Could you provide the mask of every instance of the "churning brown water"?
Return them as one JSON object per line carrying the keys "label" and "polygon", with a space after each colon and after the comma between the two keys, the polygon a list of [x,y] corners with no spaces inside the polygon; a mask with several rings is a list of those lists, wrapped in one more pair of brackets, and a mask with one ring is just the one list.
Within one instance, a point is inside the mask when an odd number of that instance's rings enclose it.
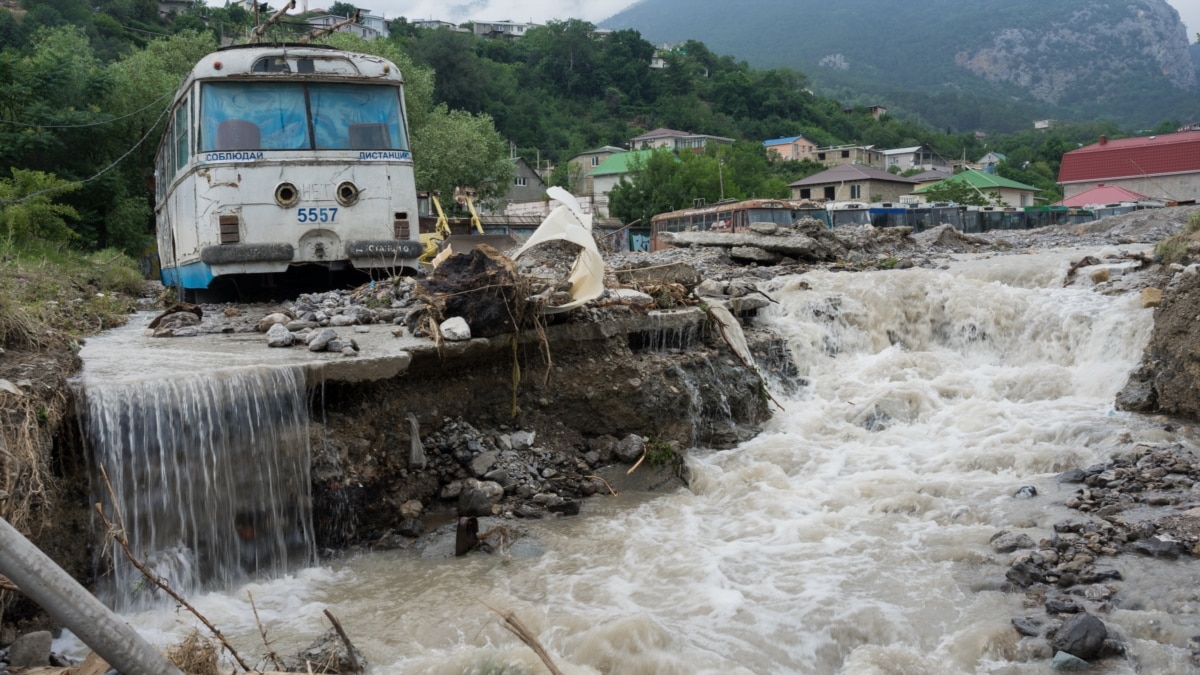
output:
{"label": "churning brown water", "polygon": [[[1062,287],[1062,273],[1080,251],[967,260],[946,270],[902,270],[855,274],[818,272],[773,282],[767,292],[778,302],[764,319],[786,337],[806,381],[762,434],[732,451],[693,450],[691,489],[588,499],[581,517],[527,523],[540,551],[437,560],[406,552],[366,553],[198,597],[195,603],[250,655],[263,652],[248,597],[251,593],[276,650],[294,653],[324,629],[323,609],[335,613],[378,673],[546,673],[534,654],[505,631],[491,607],[516,611],[567,673],[661,674],[730,673],[1048,673],[1049,664],[1020,645],[1009,619],[1024,612],[1023,594],[1003,589],[1008,556],[992,553],[988,539],[1001,528],[1046,537],[1053,523],[1080,515],[1061,506],[1070,489],[1055,482],[1055,473],[1100,462],[1132,441],[1195,443],[1186,428],[1169,433],[1155,420],[1117,412],[1111,404],[1150,336],[1151,316],[1132,296],[1106,296],[1084,287]],[[1126,575],[1106,621],[1124,637],[1130,654],[1092,673],[1189,673],[1187,639],[1200,632],[1200,569],[1193,564],[1124,557],[1113,562]],[[160,645],[184,636],[194,621],[172,608],[127,613],[130,621]],[[1036,485],[1040,495],[1028,500],[1011,496],[1021,485]]]}

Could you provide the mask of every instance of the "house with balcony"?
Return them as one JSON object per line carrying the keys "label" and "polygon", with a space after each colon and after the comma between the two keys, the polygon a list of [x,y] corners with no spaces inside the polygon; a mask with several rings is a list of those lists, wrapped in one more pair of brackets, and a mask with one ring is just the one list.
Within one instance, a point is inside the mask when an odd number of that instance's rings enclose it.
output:
{"label": "house with balcony", "polygon": [[[369,40],[386,36],[386,25],[381,17],[372,17],[365,14],[365,10],[360,10],[360,23],[350,23],[337,28],[337,32],[348,32]],[[343,22],[349,18],[330,14],[321,14],[308,18],[307,23],[318,29],[327,29]],[[376,19],[378,20],[367,23],[369,19]]]}
{"label": "house with balcony", "polygon": [[474,35],[490,39],[518,39],[524,36],[526,32],[539,26],[539,24],[503,20],[499,21],[472,21]]}
{"label": "house with balcony", "polygon": [[773,156],[779,160],[788,161],[798,161],[806,159],[812,159],[817,148],[816,144],[800,135],[763,141],[763,145],[769,157]]}
{"label": "house with balcony", "polygon": [[1069,199],[1085,191],[1102,185],[1119,187],[1166,203],[1200,199],[1200,130],[1113,140],[1101,136],[1098,142],[1063,154],[1058,180],[1064,191],[1064,199]]}
{"label": "house with balcony", "polygon": [[937,167],[944,167],[948,166],[947,162],[926,145],[878,151],[883,159],[883,169],[889,170],[896,166],[899,172],[904,172],[913,169],[919,169],[928,170]]}
{"label": "house with balcony", "polygon": [[901,197],[913,192],[917,182],[912,178],[903,177],[875,168],[852,164],[842,164],[789,184],[792,200],[859,201],[871,202],[886,201],[899,201]]}
{"label": "house with balcony", "polygon": [[665,148],[676,152],[689,151],[700,153],[710,144],[721,145],[731,145],[735,140],[730,138],[680,131],[664,128],[659,128],[635,137],[630,140],[630,150],[644,150],[660,148]]}
{"label": "house with balcony", "polygon": [[884,170],[884,161],[881,151],[872,146],[841,145],[815,149],[813,159],[827,166],[833,167],[843,164],[852,164]]}

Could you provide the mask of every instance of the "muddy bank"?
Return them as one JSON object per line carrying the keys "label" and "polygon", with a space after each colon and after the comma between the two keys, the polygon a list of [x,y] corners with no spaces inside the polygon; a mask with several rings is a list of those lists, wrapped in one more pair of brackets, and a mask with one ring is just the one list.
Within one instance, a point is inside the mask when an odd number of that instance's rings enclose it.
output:
{"label": "muddy bank", "polygon": [[[594,340],[534,343],[476,358],[467,368],[448,363],[392,379],[354,384],[329,382],[314,391],[311,430],[315,516],[319,545],[328,548],[379,542],[394,532],[405,518],[404,504],[417,501],[421,511],[457,515],[464,481],[491,482],[486,515],[537,517],[579,512],[577,500],[608,489],[595,475],[616,462],[627,466],[645,455],[650,459],[640,471],[661,474],[661,485],[677,485],[687,447],[730,447],[755,435],[770,415],[770,403],[758,375],[737,360],[708,324],[672,347],[654,347],[652,336],[635,333]],[[787,367],[782,345],[771,334],[753,333],[752,348],[765,362]],[[411,466],[412,430],[410,415],[416,420],[425,457],[424,467]]]}

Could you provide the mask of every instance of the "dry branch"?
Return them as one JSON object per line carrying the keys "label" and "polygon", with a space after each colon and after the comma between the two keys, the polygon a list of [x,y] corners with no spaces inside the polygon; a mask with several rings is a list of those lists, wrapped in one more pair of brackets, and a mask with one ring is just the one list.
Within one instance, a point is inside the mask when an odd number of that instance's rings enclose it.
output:
{"label": "dry branch", "polygon": [[[123,520],[118,509],[119,528],[109,521],[104,512],[102,504],[96,503],[95,508],[107,531],[107,535],[119,544],[130,563],[144,575],[146,579],[172,597],[178,604],[186,609],[201,622],[222,645],[245,672],[251,672],[251,669],[227,640],[218,628],[164,581],[145,567],[143,563],[136,558],[129,546]],[[101,465],[100,471],[111,499],[116,503],[116,497],[106,472]]]}
{"label": "dry branch", "polygon": [[512,610],[502,611],[482,601],[480,602],[502,617],[505,622],[504,627],[533,650],[547,667],[553,675],[563,675],[562,671],[556,666],[545,649],[530,629],[523,624]]}
{"label": "dry branch", "polygon": [[354,672],[361,674],[363,669],[357,658],[354,647],[339,621],[329,609],[325,609],[324,613],[331,622],[335,630],[341,639],[347,651],[347,655],[351,666]]}
{"label": "dry branch", "polygon": [[261,621],[255,602],[251,593],[247,591],[248,596],[256,622],[263,644],[267,651],[267,655],[277,670],[282,670],[277,654],[272,647],[267,635],[266,630]]}

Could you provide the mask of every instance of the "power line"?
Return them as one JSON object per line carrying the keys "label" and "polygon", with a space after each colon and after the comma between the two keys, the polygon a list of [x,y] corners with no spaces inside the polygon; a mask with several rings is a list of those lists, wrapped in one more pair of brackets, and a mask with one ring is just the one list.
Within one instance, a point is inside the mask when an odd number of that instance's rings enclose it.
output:
{"label": "power line", "polygon": [[0,120],[0,124],[6,124],[17,126],[46,129],[61,129],[84,128],[109,124],[123,120],[138,114],[161,102],[165,98],[175,92],[167,92],[150,103],[138,110],[119,117],[103,121],[86,124],[72,125],[54,125],[34,124],[5,120]]}
{"label": "power line", "polygon": [[170,111],[171,107],[167,106],[162,111],[146,133],[129,149],[117,159],[91,177],[63,185],[31,193],[17,200],[0,200],[0,205],[19,204],[40,195],[55,192],[69,188],[81,186],[97,179],[115,167],[145,142],[166,114]]}

